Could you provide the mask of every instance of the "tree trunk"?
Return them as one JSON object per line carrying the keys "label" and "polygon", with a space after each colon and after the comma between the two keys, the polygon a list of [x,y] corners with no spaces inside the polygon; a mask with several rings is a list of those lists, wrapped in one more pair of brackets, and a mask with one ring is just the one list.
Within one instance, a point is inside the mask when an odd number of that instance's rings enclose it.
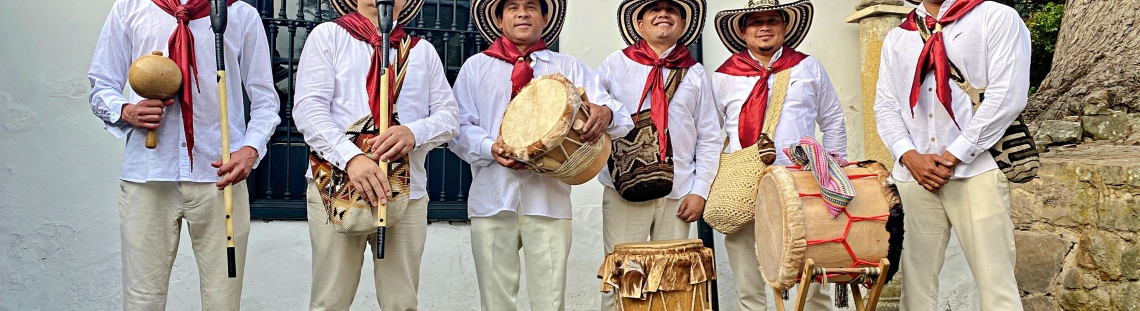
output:
{"label": "tree trunk", "polygon": [[1051,70],[1034,95],[1030,97],[1025,113],[1028,122],[1037,123],[1046,120],[1055,120],[1070,116],[1085,116],[1086,108],[1107,109],[1129,112],[1140,112],[1140,24],[1140,0],[1068,0],[1066,5]]}

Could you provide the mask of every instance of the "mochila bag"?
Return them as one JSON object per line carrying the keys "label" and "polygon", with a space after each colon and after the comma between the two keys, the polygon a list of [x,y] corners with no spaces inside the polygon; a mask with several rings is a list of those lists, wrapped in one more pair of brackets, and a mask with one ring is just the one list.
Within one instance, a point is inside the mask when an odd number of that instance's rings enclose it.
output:
{"label": "mochila bag", "polygon": [[[776,160],[776,151],[773,139],[776,127],[779,121],[788,88],[791,70],[784,70],[776,74],[769,104],[766,110],[762,133],[755,144],[731,153],[722,153],[717,174],[713,182],[703,215],[706,222],[716,230],[724,234],[732,234],[754,221],[759,181],[765,168]],[[729,143],[729,139],[725,139],[725,148]]]}
{"label": "mochila bag", "polygon": [[[328,220],[337,232],[352,235],[363,235],[375,233],[377,229],[377,210],[357,188],[353,187],[346,172],[334,166],[315,151],[310,151],[309,156],[314,182],[328,216]],[[406,155],[388,162],[388,178],[392,193],[386,205],[387,219],[389,223],[398,221],[408,206],[410,191],[410,156]],[[347,127],[345,133],[349,140],[362,150],[367,157],[379,165],[379,161],[373,155],[372,146],[365,141],[381,134],[372,115],[367,115]],[[393,93],[398,95],[404,80],[410,47],[411,37],[407,37],[399,43],[394,69]],[[392,125],[399,125],[398,115],[393,109]]]}
{"label": "mochila bag", "polygon": [[[612,154],[607,163],[614,188],[624,200],[632,202],[642,202],[665,197],[673,190],[674,167],[671,141],[667,128],[664,133],[667,141],[666,153],[663,161],[660,152],[658,131],[651,118],[651,111],[647,110],[633,114],[633,119],[637,120],[633,129],[623,137],[618,137],[612,140]],[[670,102],[688,70],[687,68],[671,70],[665,86],[666,101]]]}

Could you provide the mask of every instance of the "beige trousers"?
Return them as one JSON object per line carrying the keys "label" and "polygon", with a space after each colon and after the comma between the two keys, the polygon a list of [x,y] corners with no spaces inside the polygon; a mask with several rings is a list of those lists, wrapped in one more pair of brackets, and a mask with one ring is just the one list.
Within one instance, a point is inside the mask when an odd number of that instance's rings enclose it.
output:
{"label": "beige trousers", "polygon": [[[374,264],[374,279],[378,304],[383,311],[400,311],[417,310],[417,294],[421,260],[426,239],[428,198],[410,200],[405,213],[397,220],[388,224],[385,243],[385,259],[375,259],[376,251],[373,247],[376,235],[349,235],[337,232],[329,222],[327,213],[314,183],[310,181],[307,193],[307,214],[313,254],[312,268],[313,273],[310,310],[349,310],[358,288],[364,259],[368,258]],[[365,255],[366,247],[373,250]]]}
{"label": "beige trousers", "polygon": [[[766,292],[769,287],[761,274],[756,252],[754,225],[745,225],[740,231],[725,236],[725,245],[731,269],[733,273],[738,301],[737,311],[763,311],[768,310]],[[812,282],[809,286],[808,295],[804,310],[810,311],[825,310],[831,310],[834,304],[829,291],[831,287]],[[799,285],[789,290],[789,302],[793,305],[797,296]],[[782,299],[778,294],[774,299]]]}
{"label": "beige trousers", "polygon": [[1010,217],[1010,193],[1009,182],[1000,170],[995,169],[968,179],[953,179],[937,192],[929,192],[915,182],[898,182],[897,186],[906,211],[904,226],[905,234],[900,270],[902,276],[901,295],[901,309],[910,311],[937,310],[939,282],[938,276],[943,266],[946,249],[952,230],[956,233],[977,286],[982,310],[987,311],[1006,311],[1023,309],[1014,273],[1016,259],[1013,234],[1013,224]]}
{"label": "beige trousers", "polygon": [[223,192],[218,190],[214,183],[170,182],[154,182],[138,183],[121,181],[120,211],[123,273],[123,310],[165,310],[171,270],[177,253],[183,221],[187,224],[199,272],[202,310],[239,310],[249,229],[249,208],[248,191],[244,181],[233,185],[233,227],[236,251],[236,278],[228,278],[227,245]]}
{"label": "beige trousers", "polygon": [[510,311],[517,310],[516,300],[520,287],[521,260],[519,254],[521,248],[525,259],[528,292],[532,311],[565,311],[565,289],[567,270],[567,262],[572,240],[572,220],[535,216],[525,216],[507,210],[490,217],[471,217],[471,242],[483,311]]}
{"label": "beige trousers", "polygon": [[[605,187],[602,204],[603,211],[603,229],[604,247],[606,254],[612,253],[615,245],[624,243],[639,242],[688,238],[690,232],[691,224],[684,221],[676,215],[683,200],[663,198],[642,202],[631,202],[624,200],[616,190],[609,187]],[[601,310],[614,310],[614,303],[612,293],[603,293]]]}

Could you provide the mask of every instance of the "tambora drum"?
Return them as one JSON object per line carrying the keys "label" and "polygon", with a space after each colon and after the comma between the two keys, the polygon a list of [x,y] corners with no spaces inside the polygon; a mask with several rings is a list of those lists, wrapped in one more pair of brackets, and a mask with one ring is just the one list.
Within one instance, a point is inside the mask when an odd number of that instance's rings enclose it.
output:
{"label": "tambora drum", "polygon": [[498,139],[506,157],[525,163],[531,170],[542,176],[559,179],[568,184],[577,185],[593,179],[604,166],[610,155],[611,142],[607,133],[590,144],[580,139],[588,114],[588,108],[584,105],[585,93],[560,74],[554,74],[536,78],[526,85],[510,103],[505,111],[500,128]]}
{"label": "tambora drum", "polygon": [[[901,249],[902,231],[888,230],[888,225],[896,225],[901,228],[902,206],[897,190],[888,178],[891,173],[879,162],[867,161],[842,168],[855,190],[856,195],[837,217],[832,218],[822,198],[820,187],[811,171],[804,171],[797,167],[773,166],[766,168],[759,185],[755,229],[757,255],[764,278],[776,291],[783,291],[792,287],[800,279],[806,259],[811,258],[817,268],[849,268],[877,266],[881,258],[890,258],[893,271],[898,265],[898,254]],[[837,278],[848,277],[836,274]]]}
{"label": "tambora drum", "polygon": [[703,246],[701,240],[693,239],[617,244],[613,252],[607,255],[598,275],[602,282],[602,292],[616,291],[614,304],[617,311],[643,311],[710,310],[709,288],[716,275],[712,249]]}

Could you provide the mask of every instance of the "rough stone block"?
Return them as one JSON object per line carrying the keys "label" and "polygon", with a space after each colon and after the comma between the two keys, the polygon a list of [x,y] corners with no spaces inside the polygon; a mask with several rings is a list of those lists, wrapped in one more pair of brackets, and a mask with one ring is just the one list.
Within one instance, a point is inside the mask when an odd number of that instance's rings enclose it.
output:
{"label": "rough stone block", "polygon": [[1040,222],[1040,215],[1044,208],[1039,195],[1030,191],[1035,191],[1038,189],[1014,187],[1011,190],[1011,218],[1016,226],[1026,226]]}
{"label": "rough stone block", "polygon": [[[1136,244],[1123,252],[1122,257],[1121,270],[1122,268],[1122,276],[1127,279],[1135,281],[1140,280],[1140,244]],[[1140,296],[1140,291],[1136,293]]]}
{"label": "rough stone block", "polygon": [[857,4],[856,11],[860,10],[876,5],[888,5],[903,6],[904,4],[903,0],[860,0]]}
{"label": "rough stone block", "polygon": [[1100,140],[1117,141],[1122,140],[1130,133],[1129,119],[1125,113],[1115,112],[1110,115],[1087,115],[1082,118],[1082,126],[1087,136],[1091,137],[1095,140]]}
{"label": "rough stone block", "polygon": [[1049,145],[1054,145],[1079,143],[1083,132],[1081,124],[1077,122],[1073,122],[1054,120],[1042,121],[1038,130],[1034,136],[1035,141]]}
{"label": "rough stone block", "polygon": [[1071,200],[1072,205],[1070,207],[1072,212],[1071,219],[1078,224],[1096,224],[1097,220],[1097,207],[1100,203],[1100,194],[1097,190],[1086,185],[1080,185],[1081,189],[1075,192]]}
{"label": "rough stone block", "polygon": [[1119,166],[1097,166],[1098,173],[1102,179],[1105,184],[1111,186],[1120,186],[1125,185],[1127,181],[1127,177],[1125,167]]}
{"label": "rough stone block", "polygon": [[1129,134],[1126,136],[1123,143],[1127,145],[1140,145],[1140,113],[1134,113],[1128,115]]}
{"label": "rough stone block", "polygon": [[1079,251],[1079,264],[1086,269],[1098,271],[1101,279],[1106,280],[1116,280],[1120,279],[1122,275],[1121,264],[1121,257],[1126,243],[1118,237],[1110,233],[1099,230],[1092,230],[1084,235],[1080,240]]}
{"label": "rough stone block", "polygon": [[1063,309],[1071,311],[1074,310],[1084,310],[1090,301],[1089,293],[1082,290],[1073,290],[1071,291],[1067,291],[1062,294],[1060,304]]}
{"label": "rough stone block", "polygon": [[1113,293],[1111,303],[1117,310],[1124,311],[1136,311],[1140,310],[1140,286],[1140,282],[1129,282],[1117,286]]}
{"label": "rough stone block", "polygon": [[1140,166],[1133,166],[1128,168],[1128,185],[1135,187],[1140,187]]}
{"label": "rough stone block", "polygon": [[1140,230],[1140,215],[1137,215],[1137,211],[1136,206],[1139,205],[1137,196],[1125,191],[1106,191],[1102,193],[1102,204],[1098,205],[1097,209],[1098,217],[1098,227],[1105,230],[1134,231]]}
{"label": "rough stone block", "polygon": [[1054,302],[1053,297],[1047,296],[1035,296],[1037,297],[1022,298],[1023,307],[1025,311],[1055,311],[1059,309],[1056,303]]}
{"label": "rough stone block", "polygon": [[1082,107],[1082,111],[1084,116],[1106,115],[1111,114],[1112,111],[1108,108],[1112,101],[1112,93],[1107,90],[1100,90],[1085,97]]}
{"label": "rough stone block", "polygon": [[1014,235],[1017,252],[1017,259],[1015,269],[1015,273],[1020,290],[1032,293],[1045,293],[1060,272],[1064,259],[1072,248],[1072,244],[1058,236],[1052,235],[1021,231],[1017,231]]}

